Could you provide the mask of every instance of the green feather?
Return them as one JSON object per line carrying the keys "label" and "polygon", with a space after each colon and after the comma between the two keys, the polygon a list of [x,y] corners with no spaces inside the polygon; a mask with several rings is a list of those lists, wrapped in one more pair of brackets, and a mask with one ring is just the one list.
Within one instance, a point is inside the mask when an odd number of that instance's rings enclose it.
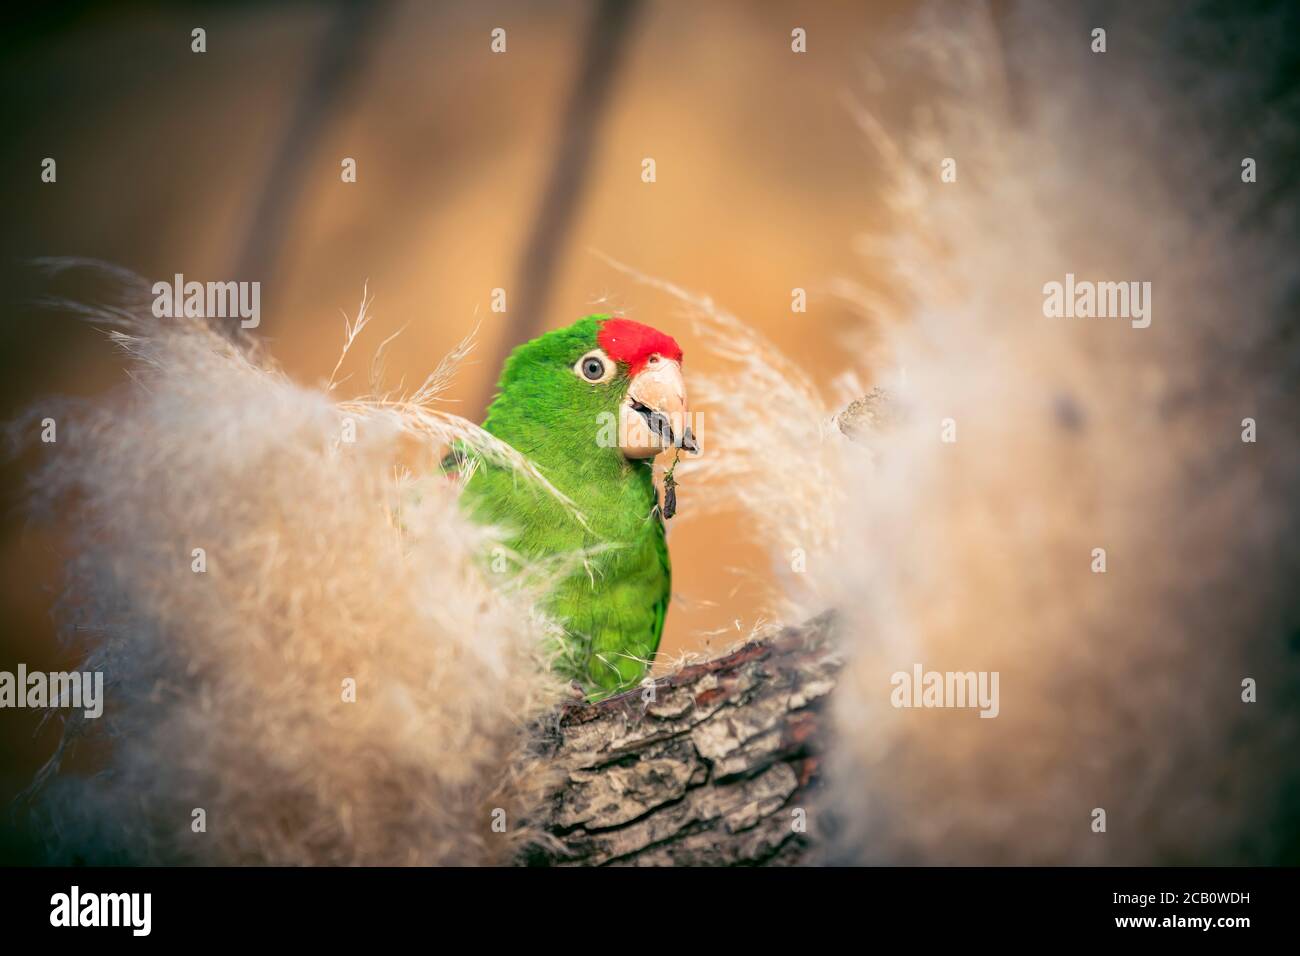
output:
{"label": "green feather", "polygon": [[586,528],[552,494],[503,467],[477,460],[462,499],[474,520],[506,528],[510,547],[526,559],[540,560],[582,551],[590,552],[583,566],[564,577],[550,593],[545,608],[565,630],[558,667],[596,699],[634,686],[641,680],[658,649],[670,596],[671,570],[651,460],[629,461],[616,446],[618,412],[628,387],[627,369],[621,367],[610,381],[597,385],[578,378],[572,368],[584,354],[597,347],[597,332],[606,315],[593,315],[516,348],[507,361],[482,427],[529,458],[558,490],[570,498],[586,518]]}

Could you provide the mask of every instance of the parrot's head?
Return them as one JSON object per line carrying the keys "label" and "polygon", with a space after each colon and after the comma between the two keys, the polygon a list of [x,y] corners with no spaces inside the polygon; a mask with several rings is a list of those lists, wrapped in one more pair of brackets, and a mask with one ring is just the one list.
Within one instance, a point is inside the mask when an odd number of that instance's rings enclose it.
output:
{"label": "parrot's head", "polygon": [[[566,328],[548,332],[516,349],[506,364],[486,426],[498,432],[493,426],[530,424],[546,426],[551,440],[590,451],[589,440],[606,447],[616,445],[621,455],[630,460],[648,459],[669,448],[699,451],[687,421],[688,407],[682,372],[682,351],[673,338],[647,325],[608,315],[591,315]],[[507,430],[518,433],[524,429],[515,426]]]}

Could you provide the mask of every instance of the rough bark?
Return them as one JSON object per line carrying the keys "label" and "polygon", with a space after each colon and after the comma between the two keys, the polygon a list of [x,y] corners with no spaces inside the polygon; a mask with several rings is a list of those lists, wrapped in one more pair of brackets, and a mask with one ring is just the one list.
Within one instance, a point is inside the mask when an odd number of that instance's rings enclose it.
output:
{"label": "rough bark", "polygon": [[818,751],[825,719],[823,709],[840,669],[829,637],[833,618],[828,614],[710,661],[685,667],[656,681],[651,695],[645,688],[595,703],[568,705],[542,746],[544,757],[558,765],[564,781],[551,796],[543,826],[561,849],[537,853],[530,862],[566,865],[789,865],[805,861],[812,845],[802,826],[807,797],[819,781]]}

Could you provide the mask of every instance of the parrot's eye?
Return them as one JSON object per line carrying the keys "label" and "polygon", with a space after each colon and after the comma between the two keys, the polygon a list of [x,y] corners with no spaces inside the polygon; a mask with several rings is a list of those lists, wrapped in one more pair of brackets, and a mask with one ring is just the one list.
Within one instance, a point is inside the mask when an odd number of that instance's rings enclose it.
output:
{"label": "parrot's eye", "polygon": [[602,383],[611,379],[616,369],[615,365],[602,350],[598,349],[585,354],[574,366],[574,372],[587,381],[594,383]]}

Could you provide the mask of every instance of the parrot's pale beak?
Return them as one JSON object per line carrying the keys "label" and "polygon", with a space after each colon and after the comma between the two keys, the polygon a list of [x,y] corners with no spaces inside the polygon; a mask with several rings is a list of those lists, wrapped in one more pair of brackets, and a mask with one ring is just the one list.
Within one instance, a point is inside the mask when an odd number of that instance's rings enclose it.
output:
{"label": "parrot's pale beak", "polygon": [[651,458],[668,448],[675,447],[698,453],[697,443],[689,427],[685,388],[679,362],[656,356],[631,379],[625,399],[620,408],[619,425],[620,450],[629,459]]}

